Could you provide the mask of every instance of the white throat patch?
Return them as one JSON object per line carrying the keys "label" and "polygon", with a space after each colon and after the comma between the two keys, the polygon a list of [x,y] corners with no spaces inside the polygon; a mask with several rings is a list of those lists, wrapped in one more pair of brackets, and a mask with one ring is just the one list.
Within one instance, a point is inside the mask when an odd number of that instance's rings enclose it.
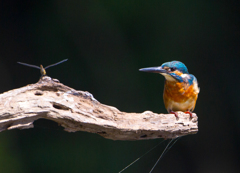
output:
{"label": "white throat patch", "polygon": [[167,81],[175,82],[174,81],[176,82],[177,80],[168,74],[164,73],[159,73],[164,76]]}

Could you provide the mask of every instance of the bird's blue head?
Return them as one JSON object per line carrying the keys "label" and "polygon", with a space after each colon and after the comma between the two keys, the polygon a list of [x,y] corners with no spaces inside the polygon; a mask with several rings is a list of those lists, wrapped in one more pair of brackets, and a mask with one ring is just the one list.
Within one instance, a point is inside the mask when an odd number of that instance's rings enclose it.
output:
{"label": "bird's blue head", "polygon": [[172,71],[176,71],[177,70],[182,73],[184,74],[188,74],[188,70],[186,66],[182,62],[178,61],[173,61],[164,63],[161,65],[162,69],[164,69],[170,72]]}
{"label": "bird's blue head", "polygon": [[188,71],[187,67],[181,62],[179,61],[170,61],[172,62],[167,62],[162,64],[162,65],[158,67],[154,67],[144,68],[140,69],[140,71],[147,72],[155,73],[159,73],[163,75],[168,80],[175,80],[182,81],[181,75],[184,74],[189,74]]}

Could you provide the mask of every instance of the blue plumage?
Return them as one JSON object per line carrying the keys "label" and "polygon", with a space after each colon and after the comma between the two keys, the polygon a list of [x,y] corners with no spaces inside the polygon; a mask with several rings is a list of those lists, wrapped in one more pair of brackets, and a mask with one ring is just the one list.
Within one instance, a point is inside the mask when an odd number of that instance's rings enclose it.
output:
{"label": "blue plumage", "polygon": [[187,68],[182,62],[178,61],[170,61],[172,62],[167,62],[162,64],[161,66],[162,68],[166,67],[173,68],[174,70],[174,68],[181,72],[185,74],[188,74],[188,69]]}

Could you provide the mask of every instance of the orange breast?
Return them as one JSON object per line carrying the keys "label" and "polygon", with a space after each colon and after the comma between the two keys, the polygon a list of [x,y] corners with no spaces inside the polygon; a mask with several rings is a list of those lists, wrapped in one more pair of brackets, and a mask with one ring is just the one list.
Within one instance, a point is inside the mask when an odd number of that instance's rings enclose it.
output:
{"label": "orange breast", "polygon": [[195,108],[195,104],[197,99],[198,93],[195,91],[194,90],[193,85],[188,85],[187,83],[173,82],[165,81],[164,96],[163,94],[164,102],[165,106],[168,111],[170,110],[177,111],[183,111],[192,110]]}

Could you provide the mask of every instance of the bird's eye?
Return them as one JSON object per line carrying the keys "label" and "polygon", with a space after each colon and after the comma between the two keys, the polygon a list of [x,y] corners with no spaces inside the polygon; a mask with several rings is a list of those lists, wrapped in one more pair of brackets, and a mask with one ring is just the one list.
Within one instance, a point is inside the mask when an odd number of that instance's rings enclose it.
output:
{"label": "bird's eye", "polygon": [[168,70],[172,71],[175,71],[176,69],[177,68],[173,67]]}

